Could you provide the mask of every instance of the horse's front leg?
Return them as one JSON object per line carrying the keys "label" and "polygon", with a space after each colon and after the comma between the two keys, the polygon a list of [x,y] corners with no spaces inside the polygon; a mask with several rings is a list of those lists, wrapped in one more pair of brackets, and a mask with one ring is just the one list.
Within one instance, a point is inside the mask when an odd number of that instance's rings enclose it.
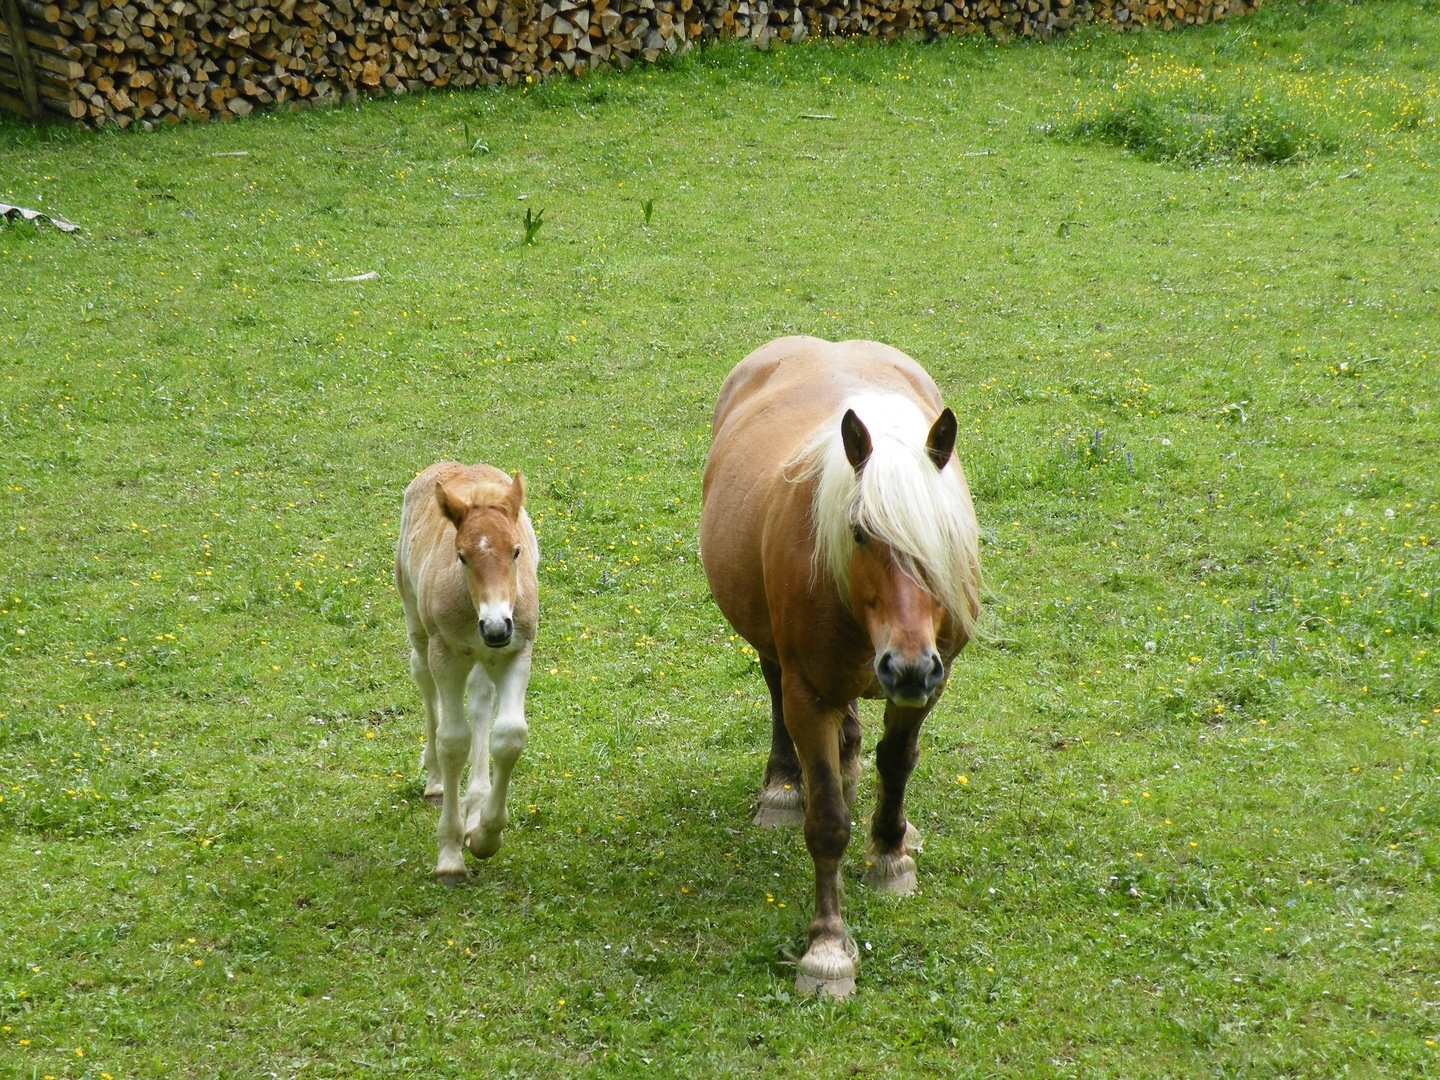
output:
{"label": "horse's front leg", "polygon": [[437,829],[439,852],[435,875],[446,886],[455,886],[467,876],[464,858],[461,777],[472,743],[471,728],[465,712],[465,688],[473,661],[447,647],[439,637],[432,637],[429,644],[428,666],[436,688],[439,706],[436,751],[443,788],[440,817]]}
{"label": "horse's front leg", "polygon": [[910,894],[916,887],[916,865],[913,855],[921,846],[920,834],[907,822],[904,810],[906,784],[918,760],[918,733],[930,706],[909,709],[889,702],[886,707],[884,734],[876,748],[877,794],[866,858],[865,884],[880,891],[898,895]]}
{"label": "horse's front leg", "polygon": [[805,839],[815,867],[815,907],[809,930],[809,946],[800,961],[795,985],[799,992],[845,996],[854,992],[857,953],[840,914],[840,867],[850,834],[849,808],[846,802],[841,763],[843,713],[823,703],[799,676],[785,679],[784,701],[786,725],[794,742],[806,784]]}
{"label": "horse's front leg", "polygon": [[497,674],[498,707],[489,737],[489,750],[493,765],[489,790],[471,827],[467,842],[472,853],[482,859],[494,855],[501,847],[501,834],[508,821],[507,796],[513,770],[526,744],[528,727],[525,717],[525,699],[531,667],[531,654],[528,645]]}
{"label": "horse's front leg", "polygon": [[495,718],[498,698],[495,684],[484,664],[477,663],[471,672],[467,684],[466,707],[472,734],[467,784],[461,808],[467,846],[491,787],[489,741],[490,731]]}

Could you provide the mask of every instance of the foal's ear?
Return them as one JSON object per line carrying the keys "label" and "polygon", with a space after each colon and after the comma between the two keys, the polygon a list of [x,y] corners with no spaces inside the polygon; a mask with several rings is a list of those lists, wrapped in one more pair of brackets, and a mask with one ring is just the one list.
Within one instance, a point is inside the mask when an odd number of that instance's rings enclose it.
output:
{"label": "foal's ear", "polygon": [[872,443],[868,431],[853,409],[849,409],[842,418],[841,427],[842,440],[847,459],[857,474],[862,470],[872,451]]}
{"label": "foal's ear", "polygon": [[957,420],[952,410],[947,407],[942,412],[930,430],[926,442],[927,455],[938,470],[943,470],[953,452],[957,435]]}
{"label": "foal's ear", "polygon": [[465,516],[473,505],[464,497],[447,490],[443,482],[437,479],[435,487],[435,495],[437,503],[442,512],[458,530],[463,523]]}
{"label": "foal's ear", "polygon": [[507,507],[512,518],[518,519],[519,514],[525,503],[527,491],[527,484],[522,472],[517,471],[513,474],[511,487],[507,497]]}

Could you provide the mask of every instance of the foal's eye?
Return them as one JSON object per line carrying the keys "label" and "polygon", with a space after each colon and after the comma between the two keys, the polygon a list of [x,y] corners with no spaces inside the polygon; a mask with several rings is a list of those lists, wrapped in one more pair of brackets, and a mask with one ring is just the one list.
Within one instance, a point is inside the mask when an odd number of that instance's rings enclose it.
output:
{"label": "foal's eye", "polygon": [[521,550],[518,544],[514,549],[512,557],[512,561],[518,561],[520,554]]}
{"label": "foal's eye", "polygon": [[857,545],[864,545],[867,540],[867,535],[859,525],[855,525],[852,529],[853,537]]}
{"label": "foal's eye", "polygon": [[463,552],[457,551],[457,558],[462,564],[466,563],[466,558]]}

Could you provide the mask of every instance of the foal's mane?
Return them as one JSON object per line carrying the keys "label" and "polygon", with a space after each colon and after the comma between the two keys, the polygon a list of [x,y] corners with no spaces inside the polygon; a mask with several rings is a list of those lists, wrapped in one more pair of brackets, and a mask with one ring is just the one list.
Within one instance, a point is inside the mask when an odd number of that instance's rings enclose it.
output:
{"label": "foal's mane", "polygon": [[[980,602],[981,582],[978,557],[978,528],[958,464],[952,455],[943,470],[936,470],[924,445],[930,425],[914,402],[898,394],[875,391],[850,396],[786,466],[786,477],[793,482],[816,481],[811,513],[814,536],[813,574],[831,581],[848,607],[849,569],[855,526],[888,544],[904,571],[928,589],[969,637],[974,637]],[[858,475],[847,460],[839,423],[847,409],[853,409],[871,434],[872,452]]]}

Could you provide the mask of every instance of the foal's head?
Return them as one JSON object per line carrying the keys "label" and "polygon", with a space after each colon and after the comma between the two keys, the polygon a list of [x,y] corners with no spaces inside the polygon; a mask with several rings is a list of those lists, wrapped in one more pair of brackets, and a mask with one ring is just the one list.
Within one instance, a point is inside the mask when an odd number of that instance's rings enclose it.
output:
{"label": "foal's head", "polygon": [[[947,618],[947,607],[922,579],[924,571],[885,540],[869,531],[863,521],[852,523],[853,546],[849,563],[849,599],[851,612],[869,634],[875,653],[874,672],[887,698],[899,705],[916,707],[924,705],[944,682],[946,667],[935,645]],[[853,410],[847,410],[840,427],[846,458],[858,477],[863,472],[872,454],[870,433]],[[925,456],[937,472],[944,469],[953,452],[957,430],[955,415],[947,407],[933,425],[925,443]],[[917,534],[934,523],[914,522]]]}
{"label": "foal's head", "polygon": [[524,536],[519,520],[526,493],[525,477],[517,471],[510,482],[479,482],[467,491],[456,485],[448,488],[437,480],[435,494],[440,509],[455,527],[455,556],[462,568],[484,641],[491,648],[502,648],[510,643],[514,629],[514,611],[518,596],[519,564]]}

